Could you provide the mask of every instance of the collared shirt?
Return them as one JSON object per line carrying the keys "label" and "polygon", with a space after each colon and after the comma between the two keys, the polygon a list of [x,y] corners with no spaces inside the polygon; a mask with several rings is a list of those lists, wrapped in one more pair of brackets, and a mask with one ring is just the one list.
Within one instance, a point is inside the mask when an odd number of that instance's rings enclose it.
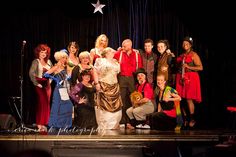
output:
{"label": "collared shirt", "polygon": [[[132,50],[131,54],[128,55],[126,52],[117,51],[114,56],[114,58],[119,62],[120,60],[120,72],[121,70],[120,75],[123,76],[133,76],[133,72],[135,72],[137,67],[136,68],[137,64],[138,64],[138,68],[142,68],[143,66],[141,57],[139,53]],[[137,56],[138,63],[136,61],[136,53],[138,53]],[[121,52],[122,54],[121,60],[120,58]]]}

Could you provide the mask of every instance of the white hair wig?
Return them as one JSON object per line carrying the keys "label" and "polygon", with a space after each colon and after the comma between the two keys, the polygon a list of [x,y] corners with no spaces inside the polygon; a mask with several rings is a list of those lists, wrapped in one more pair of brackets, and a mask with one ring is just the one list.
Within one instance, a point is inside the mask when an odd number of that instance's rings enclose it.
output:
{"label": "white hair wig", "polygon": [[88,59],[91,60],[90,55],[91,54],[87,51],[82,51],[79,55],[79,59],[81,59],[86,57],[90,58]]}
{"label": "white hair wig", "polygon": [[55,52],[54,57],[56,61],[59,61],[61,58],[66,57],[68,58],[68,54],[65,52],[61,50],[62,51],[59,51]]}

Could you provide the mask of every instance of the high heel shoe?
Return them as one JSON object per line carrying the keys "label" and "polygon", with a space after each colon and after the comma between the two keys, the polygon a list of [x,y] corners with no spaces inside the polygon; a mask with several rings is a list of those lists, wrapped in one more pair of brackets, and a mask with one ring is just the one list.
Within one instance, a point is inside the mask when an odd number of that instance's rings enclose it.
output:
{"label": "high heel shoe", "polygon": [[38,132],[47,132],[47,130],[46,126],[42,125],[38,125]]}
{"label": "high heel shoe", "polygon": [[190,114],[189,128],[191,129],[195,128],[195,125],[196,123],[194,114]]}
{"label": "high heel shoe", "polygon": [[191,129],[195,128],[196,121],[193,119],[189,122],[189,126]]}

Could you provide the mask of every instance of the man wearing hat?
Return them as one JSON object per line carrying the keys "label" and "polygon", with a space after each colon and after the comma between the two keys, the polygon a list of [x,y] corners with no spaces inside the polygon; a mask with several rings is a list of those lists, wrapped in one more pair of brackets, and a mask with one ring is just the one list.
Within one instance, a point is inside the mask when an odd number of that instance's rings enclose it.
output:
{"label": "man wearing hat", "polygon": [[142,94],[142,97],[135,103],[138,104],[134,106],[134,105],[126,110],[126,112],[128,116],[130,119],[130,124],[127,124],[127,128],[132,129],[135,127],[138,128],[150,128],[146,123],[145,125],[146,119],[146,115],[154,112],[154,104],[152,103],[153,97],[153,89],[150,83],[148,83],[147,79],[147,75],[146,71],[142,68],[138,68],[134,74],[134,75],[137,80],[136,91],[137,93],[137,91]]}

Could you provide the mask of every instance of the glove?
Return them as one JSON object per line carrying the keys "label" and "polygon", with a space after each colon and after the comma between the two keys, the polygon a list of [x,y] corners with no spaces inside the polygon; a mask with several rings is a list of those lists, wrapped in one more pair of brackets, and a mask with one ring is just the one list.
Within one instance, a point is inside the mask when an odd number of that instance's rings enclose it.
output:
{"label": "glove", "polygon": [[58,86],[60,82],[59,79],[47,73],[44,73],[43,77],[52,79],[53,80],[57,83]]}

